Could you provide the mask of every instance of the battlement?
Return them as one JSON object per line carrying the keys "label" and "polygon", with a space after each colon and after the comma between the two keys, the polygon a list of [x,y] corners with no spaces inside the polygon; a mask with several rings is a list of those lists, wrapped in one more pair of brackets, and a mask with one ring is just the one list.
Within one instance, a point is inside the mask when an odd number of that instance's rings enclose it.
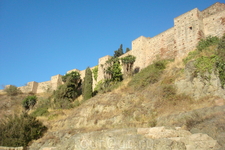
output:
{"label": "battlement", "polygon": [[[133,55],[137,58],[134,64],[134,69],[142,69],[146,67],[152,63],[156,58],[167,59],[174,59],[181,58],[191,51],[195,49],[199,40],[206,37],[210,35],[215,36],[222,37],[225,32],[225,4],[218,2],[205,9],[201,12],[197,7],[175,18],[174,19],[174,27],[171,28],[151,38],[147,37],[141,36],[136,39],[132,41],[132,50],[131,50],[120,57],[124,57],[128,55]],[[40,93],[44,92],[49,89],[54,90],[60,85],[62,84],[61,75],[58,75],[51,77],[51,81],[49,81],[38,83],[33,81],[28,83],[26,86],[20,87],[21,91],[25,93],[31,92],[36,93]],[[112,57],[108,55],[98,59],[98,77],[96,82],[93,78],[93,88],[96,84],[96,83],[108,77],[104,73],[104,63]],[[85,75],[85,70],[81,71],[77,69],[74,69],[66,72],[69,73],[72,71],[78,71],[81,75],[82,80]],[[90,69],[93,70],[94,66]]]}

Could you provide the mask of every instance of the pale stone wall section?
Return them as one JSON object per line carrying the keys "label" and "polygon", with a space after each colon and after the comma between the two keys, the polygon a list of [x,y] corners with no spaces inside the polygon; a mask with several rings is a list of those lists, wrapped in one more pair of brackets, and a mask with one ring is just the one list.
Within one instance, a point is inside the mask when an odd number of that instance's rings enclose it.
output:
{"label": "pale stone wall section", "polygon": [[37,93],[38,83],[34,81],[30,82],[28,82],[26,86],[18,87],[23,93]]}
{"label": "pale stone wall section", "polygon": [[105,56],[99,59],[98,66],[98,77],[97,82],[98,82],[104,79],[104,66],[105,62],[111,58],[112,57],[108,55],[106,56]]}
{"label": "pale stone wall section", "polygon": [[219,13],[208,17],[203,19],[204,29],[205,36],[210,36],[208,35],[222,37],[225,32],[225,10]]}
{"label": "pale stone wall section", "polygon": [[202,13],[203,17],[206,18],[212,15],[217,14],[217,13],[225,10],[225,4],[224,3],[220,3],[218,2],[214,4],[203,10]]}
{"label": "pale stone wall section", "polygon": [[51,85],[50,90],[56,90],[59,85],[62,85],[63,81],[62,83],[62,75],[58,74],[59,75],[52,76],[51,79]]}
{"label": "pale stone wall section", "polygon": [[38,83],[38,86],[36,94],[37,93],[44,93],[52,90],[52,86],[51,81],[45,81],[47,82],[42,82]]}
{"label": "pale stone wall section", "polygon": [[176,57],[181,57],[183,56],[195,48],[199,40],[204,37],[203,25],[202,20],[202,16],[200,11],[196,8],[174,19],[175,29],[175,45],[177,50],[177,54]]}

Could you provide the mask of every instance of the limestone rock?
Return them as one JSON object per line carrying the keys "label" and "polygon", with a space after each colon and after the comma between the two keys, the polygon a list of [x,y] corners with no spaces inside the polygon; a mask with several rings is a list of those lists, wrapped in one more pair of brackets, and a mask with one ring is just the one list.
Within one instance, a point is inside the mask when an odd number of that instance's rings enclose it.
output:
{"label": "limestone rock", "polygon": [[220,146],[217,141],[205,134],[200,133],[192,134],[188,131],[184,130],[179,127],[175,128],[157,127],[152,128],[143,128],[121,129],[116,129],[100,131],[95,131],[93,132],[76,134],[71,136],[67,134],[63,135],[57,143],[53,144],[49,144],[51,140],[47,141],[41,145],[37,143],[32,144],[30,148],[33,150],[38,149],[49,149],[60,150],[64,149],[71,150],[106,150],[110,149],[123,150],[144,150],[148,149],[161,150],[187,150],[200,149],[204,150],[213,149],[219,149]]}

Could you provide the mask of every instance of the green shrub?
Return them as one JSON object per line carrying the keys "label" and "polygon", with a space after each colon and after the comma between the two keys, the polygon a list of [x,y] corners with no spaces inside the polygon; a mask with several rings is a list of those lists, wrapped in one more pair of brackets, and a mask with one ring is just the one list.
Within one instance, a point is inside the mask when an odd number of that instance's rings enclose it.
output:
{"label": "green shrub", "polygon": [[121,58],[122,64],[123,65],[124,77],[128,77],[133,75],[133,65],[136,59],[136,57],[132,55],[129,55],[123,58]]}
{"label": "green shrub", "polygon": [[98,66],[96,66],[92,71],[92,72],[94,76],[95,81],[97,81],[98,75]]}
{"label": "green shrub", "polygon": [[217,71],[219,72],[219,76],[221,83],[221,87],[224,88],[225,82],[225,38],[225,34],[220,40],[218,37],[214,37],[210,36],[205,39],[203,39],[200,41],[199,42],[196,50],[189,53],[188,56],[182,61],[186,64],[192,60],[194,60],[194,64],[196,69],[193,75],[193,77],[195,77],[199,74],[203,79],[208,80],[210,79],[210,75],[213,71]]}
{"label": "green shrub", "polygon": [[161,60],[159,61],[158,61],[152,64],[145,68],[135,75],[134,75],[132,79],[129,83],[128,85],[131,86],[133,86],[137,88],[138,87],[145,87],[146,85],[153,84],[159,81],[160,78],[163,72],[163,71],[166,67],[167,61],[165,60]]}
{"label": "green shrub", "polygon": [[171,98],[176,95],[176,88],[175,90],[174,86],[170,85],[166,85],[168,84],[162,86],[162,94],[163,98],[169,99],[170,98]]}
{"label": "green shrub", "polygon": [[113,82],[109,80],[102,80],[98,82],[94,90],[93,95],[96,95],[98,93],[104,93],[112,91],[114,89],[118,88],[121,84],[121,82]]}
{"label": "green shrub", "polygon": [[81,95],[82,91],[80,90],[82,90],[81,86],[82,80],[81,80],[79,72],[74,71],[62,77],[64,84],[58,87],[56,91],[54,91],[52,97],[54,100],[54,107],[57,108],[71,108],[72,106],[72,104],[71,104],[77,97]]}
{"label": "green shrub", "polygon": [[37,99],[38,98],[34,95],[30,95],[32,96],[28,96],[23,100],[22,104],[24,109],[27,110],[31,109],[36,103]]}
{"label": "green shrub", "polygon": [[196,50],[189,52],[188,56],[187,57],[183,59],[184,64],[186,64],[190,61],[194,59],[196,59],[196,58],[199,54],[200,53]]}
{"label": "green shrub", "polygon": [[123,80],[122,75],[121,69],[120,60],[117,56],[116,58],[112,58],[105,62],[107,63],[105,63],[106,69],[105,67],[104,72],[106,76],[105,75],[105,80],[113,82],[119,82]]}
{"label": "green shrub", "polygon": [[206,37],[208,38],[202,39],[200,40],[197,46],[197,49],[198,51],[202,51],[209,48],[209,47],[213,45],[217,45],[219,42],[219,38],[215,36],[214,37],[210,36]]}
{"label": "green shrub", "polygon": [[0,145],[3,146],[9,146],[14,147],[23,146],[27,146],[30,141],[40,138],[47,129],[40,121],[36,120],[36,118],[25,113],[21,115],[11,116],[10,115],[7,119],[3,120],[0,121]]}
{"label": "green shrub", "polygon": [[5,87],[4,91],[8,94],[6,95],[13,96],[14,96],[22,92],[17,88],[17,87],[13,85],[8,85],[10,86]]}
{"label": "green shrub", "polygon": [[46,107],[38,107],[35,111],[30,114],[35,117],[40,116],[45,116],[49,114],[48,108]]}

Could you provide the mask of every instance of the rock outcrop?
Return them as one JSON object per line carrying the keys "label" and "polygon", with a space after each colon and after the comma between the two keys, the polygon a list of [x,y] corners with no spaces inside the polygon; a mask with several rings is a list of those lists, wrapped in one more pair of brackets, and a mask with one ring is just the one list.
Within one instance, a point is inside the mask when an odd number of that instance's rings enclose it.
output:
{"label": "rock outcrop", "polygon": [[184,70],[185,76],[185,78],[181,80],[177,80],[175,83],[175,84],[177,87],[177,92],[180,93],[184,93],[191,96],[196,99],[202,98],[206,96],[217,96],[225,99],[225,90],[221,88],[221,83],[217,72],[215,71],[209,74],[210,73],[205,73],[205,75],[204,76],[208,78],[206,79],[202,78],[201,75],[197,74],[195,74],[195,69],[193,60],[186,65]]}
{"label": "rock outcrop", "polygon": [[56,150],[60,150],[64,149],[69,150],[106,150],[110,149],[125,150],[143,150],[147,149],[162,150],[189,150],[198,149],[211,150],[211,149],[215,150],[221,148],[217,141],[210,137],[206,134],[199,133],[193,134],[186,130],[181,129],[180,127],[174,128],[168,128],[161,126],[163,127],[143,128],[121,129],[108,130],[91,132],[72,135],[66,134],[62,136],[57,144],[47,141],[41,145],[40,143],[36,143],[31,146],[30,149],[35,150],[35,149],[40,150],[38,149],[48,150],[52,149]]}

